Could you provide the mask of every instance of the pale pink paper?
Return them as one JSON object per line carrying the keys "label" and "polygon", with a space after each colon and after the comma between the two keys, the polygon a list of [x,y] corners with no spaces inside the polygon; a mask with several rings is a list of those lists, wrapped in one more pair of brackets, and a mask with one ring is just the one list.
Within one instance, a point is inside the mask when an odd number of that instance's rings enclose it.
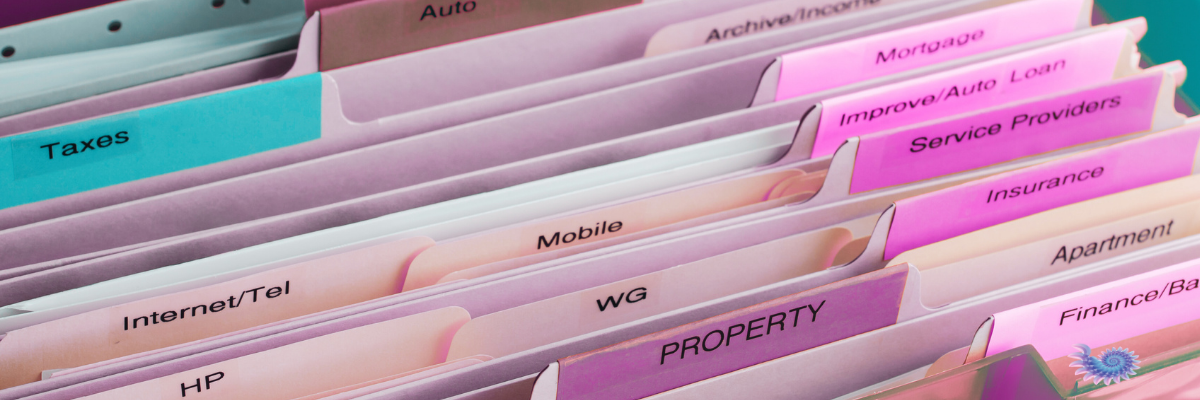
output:
{"label": "pale pink paper", "polygon": [[[919,67],[1069,32],[1075,29],[1084,0],[1030,0],[917,26],[783,55],[775,102],[819,91]],[[922,53],[897,61],[875,62],[880,52],[890,53],[891,49],[911,48],[924,42],[941,41],[948,37],[955,37],[983,31],[982,37],[960,46],[945,47],[931,53]]]}
{"label": "pale pink paper", "polygon": [[[695,187],[611,207],[536,223],[529,223],[436,245],[418,255],[411,264],[404,282],[404,290],[411,290],[431,285],[451,273],[499,261],[576,246],[635,233],[760,202],[776,184],[792,176],[804,175],[804,171],[788,169]],[[555,233],[560,235],[561,241],[550,240]],[[556,244],[542,247],[543,240]],[[586,239],[581,232],[587,232]],[[569,242],[566,235],[572,238]]]}
{"label": "pale pink paper", "polygon": [[[1190,261],[996,314],[992,332],[986,352],[988,356],[1030,343],[1048,360],[1062,357],[1077,351],[1074,344],[1085,344],[1097,350],[1105,345],[1200,318],[1200,287],[1185,290],[1187,284],[1192,281],[1200,286],[1200,260]],[[1120,301],[1126,298],[1131,299],[1120,307],[1103,315],[1094,315],[1089,311],[1087,318],[1076,319],[1072,316],[1063,317],[1063,313],[1078,308],[1086,309]],[[1145,301],[1149,293],[1154,300]],[[1139,304],[1125,306],[1134,302]]]}
{"label": "pale pink paper", "polygon": [[[1123,61],[1120,56],[1131,33],[1123,29],[1113,29],[1059,43],[915,79],[834,98],[824,101],[813,150],[813,158],[832,154],[848,138],[863,135],[999,105],[1028,98],[1101,83],[1112,79],[1118,63]],[[1047,72],[1026,75],[1031,70]]]}
{"label": "pale pink paper", "polygon": [[[905,251],[997,224],[1076,202],[1172,179],[1190,175],[1200,136],[1200,126],[1190,125],[1053,161],[1021,169],[898,201],[888,235],[884,257],[888,260]],[[1046,189],[1043,181],[1103,168],[1096,176]],[[1021,194],[1015,197],[1000,199],[993,193],[998,190],[1008,190],[1016,187]],[[1027,193],[1024,188],[1040,188]]]}
{"label": "pale pink paper", "polygon": [[472,354],[484,354],[501,357],[580,335],[803,275],[823,270],[831,266],[835,256],[842,247],[854,238],[847,228],[833,227],[780,239],[710,258],[556,297],[479,317],[466,324],[456,335],[448,353],[448,358],[460,358]]}
{"label": "pale pink paper", "polygon": [[[856,156],[850,192],[856,193],[913,182],[964,171],[1103,139],[1149,130],[1152,125],[1159,91],[1164,72],[1157,72],[1124,79],[1088,89],[1003,107],[995,110],[908,129],[884,132],[861,137]],[[1064,111],[1061,118],[1047,119],[1048,123],[1028,125],[1014,122],[1022,117],[1036,119],[1044,113]],[[965,132],[971,132],[968,140],[941,142],[950,133],[966,138]],[[927,147],[935,137],[939,146],[935,148]],[[1116,106],[1108,99],[1117,99]]]}

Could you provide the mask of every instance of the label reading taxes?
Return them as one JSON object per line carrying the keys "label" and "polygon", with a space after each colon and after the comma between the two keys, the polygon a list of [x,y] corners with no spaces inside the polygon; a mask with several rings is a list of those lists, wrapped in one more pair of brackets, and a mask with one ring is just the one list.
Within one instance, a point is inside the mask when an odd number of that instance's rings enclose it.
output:
{"label": "label reading taxes", "polygon": [[11,140],[14,179],[20,179],[82,166],[124,155],[136,153],[141,150],[143,140],[138,112],[130,112],[43,131],[15,136]]}
{"label": "label reading taxes", "polygon": [[1193,260],[1185,263],[1146,273],[1108,284],[1084,290],[1074,294],[997,314],[995,329],[987,350],[988,355],[1025,344],[1033,344],[1046,359],[1055,359],[1076,351],[1074,344],[1084,343],[1095,348],[1136,336],[1194,320],[1196,310],[1200,304],[1200,264]]}
{"label": "label reading taxes", "polygon": [[898,307],[908,273],[907,267],[894,267],[815,289],[787,296],[587,353],[560,360],[559,397],[573,399],[640,398],[756,364],[896,323]]}
{"label": "label reading taxes", "polygon": [[908,183],[969,170],[1104,139],[1145,131],[1151,128],[1163,73],[1142,75],[1106,84],[1102,86],[1045,99],[1023,103],[939,123],[863,136],[859,145],[851,185],[851,194]]}

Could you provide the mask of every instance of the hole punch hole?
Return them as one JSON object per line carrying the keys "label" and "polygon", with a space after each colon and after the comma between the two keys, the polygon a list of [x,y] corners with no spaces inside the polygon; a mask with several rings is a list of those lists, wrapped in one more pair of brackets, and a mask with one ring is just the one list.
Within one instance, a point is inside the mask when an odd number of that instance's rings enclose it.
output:
{"label": "hole punch hole", "polygon": [[249,5],[251,2],[251,0],[242,0],[243,3],[247,5]]}
{"label": "hole punch hole", "polygon": [[119,20],[115,20],[109,23],[107,28],[109,32],[117,32],[121,29],[122,25],[122,24]]}
{"label": "hole punch hole", "polygon": [[224,6],[225,4],[225,0],[213,0],[211,4],[213,8],[220,8]]}
{"label": "hole punch hole", "polygon": [[6,58],[12,57],[15,53],[15,48],[11,46],[7,46],[0,50],[0,56],[2,56]]}

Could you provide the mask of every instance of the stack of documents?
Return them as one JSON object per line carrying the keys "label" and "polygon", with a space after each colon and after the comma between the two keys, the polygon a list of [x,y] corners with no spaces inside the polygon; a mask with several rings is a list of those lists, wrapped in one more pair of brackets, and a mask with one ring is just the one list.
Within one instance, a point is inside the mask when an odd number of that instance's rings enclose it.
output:
{"label": "stack of documents", "polygon": [[474,0],[122,0],[29,8],[0,23],[0,118],[0,399],[635,399],[639,398],[996,399],[1190,398],[1200,389],[1195,360],[1200,352],[1200,166],[1200,121],[1186,85],[1188,55],[1162,43],[1191,18],[1110,0]]}

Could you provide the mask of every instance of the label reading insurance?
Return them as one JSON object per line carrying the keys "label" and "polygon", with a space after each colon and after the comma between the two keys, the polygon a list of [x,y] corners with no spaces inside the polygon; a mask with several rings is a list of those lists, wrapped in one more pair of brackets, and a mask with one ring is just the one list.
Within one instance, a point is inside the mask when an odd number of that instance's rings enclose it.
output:
{"label": "label reading insurance", "polygon": [[14,179],[20,179],[77,167],[124,155],[135,153],[141,149],[142,139],[138,112],[132,112],[17,136],[12,139],[12,151]]}

